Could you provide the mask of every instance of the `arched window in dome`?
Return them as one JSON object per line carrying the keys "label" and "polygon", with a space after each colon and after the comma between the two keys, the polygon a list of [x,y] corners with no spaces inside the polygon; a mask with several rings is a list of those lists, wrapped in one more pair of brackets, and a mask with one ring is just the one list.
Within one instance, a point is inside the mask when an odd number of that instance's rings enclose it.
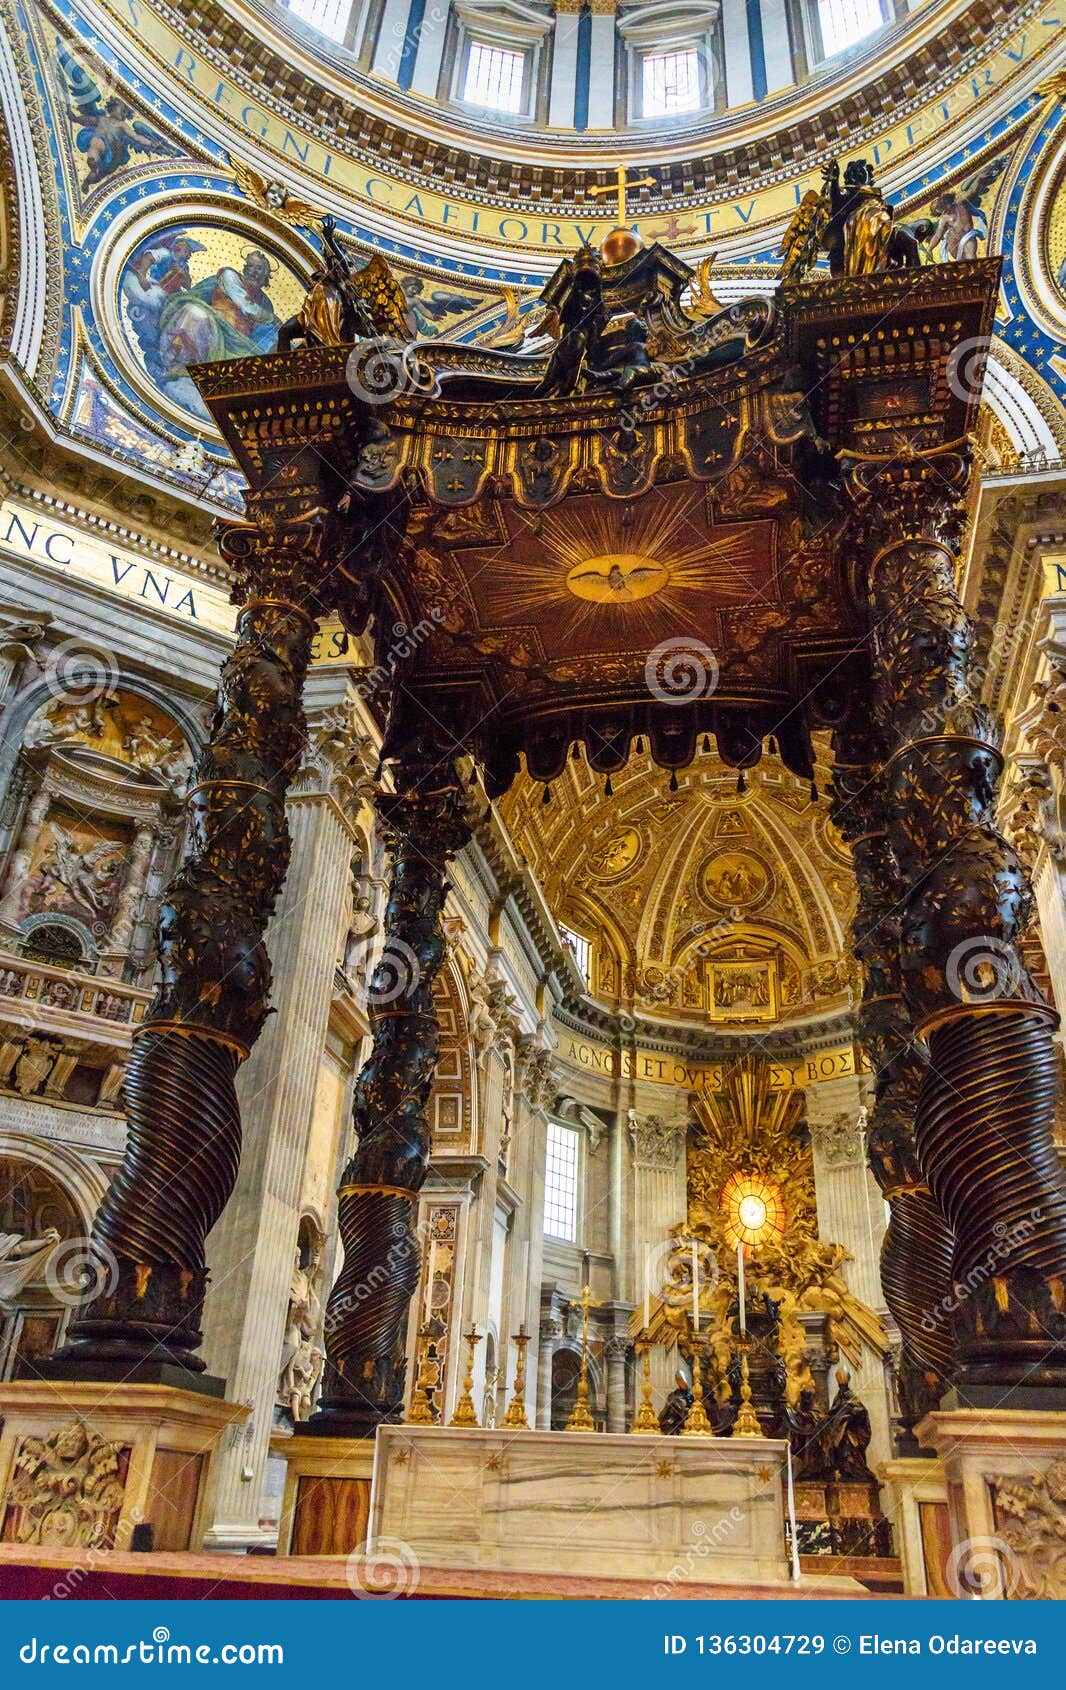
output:
{"label": "arched window in dome", "polygon": [[812,21],[820,38],[821,56],[828,59],[846,50],[883,26],[893,15],[891,0],[814,0]]}
{"label": "arched window in dome", "polygon": [[463,91],[463,99],[470,104],[511,114],[520,113],[522,106],[525,54],[474,40],[470,45]]}
{"label": "arched window in dome", "polygon": [[642,115],[650,118],[697,110],[701,104],[700,59],[698,47],[689,46],[676,51],[646,54],[642,61]]}
{"label": "arched window in dome", "polygon": [[292,15],[337,43],[344,43],[353,9],[352,0],[285,0],[286,7]]}
{"label": "arched window in dome", "polygon": [[545,117],[543,80],[555,15],[542,0],[452,0],[449,12],[449,44],[445,52],[452,102],[473,111],[490,112],[512,122],[533,122]]}
{"label": "arched window in dome", "polygon": [[713,108],[718,74],[716,55],[720,56],[718,29],[719,7],[715,0],[628,0],[618,15],[618,29],[627,59],[625,105],[628,121],[657,122]]}

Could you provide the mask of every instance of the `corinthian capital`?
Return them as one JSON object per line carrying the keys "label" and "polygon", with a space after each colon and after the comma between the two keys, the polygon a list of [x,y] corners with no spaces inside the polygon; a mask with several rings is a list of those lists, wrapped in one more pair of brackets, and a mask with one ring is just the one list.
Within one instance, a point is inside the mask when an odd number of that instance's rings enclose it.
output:
{"label": "corinthian capital", "polygon": [[354,699],[347,699],[309,720],[304,757],[294,785],[294,792],[327,792],[343,806],[356,800],[360,787],[371,784],[377,763],[377,748],[371,735],[365,732],[358,704]]}
{"label": "corinthian capital", "polygon": [[628,1125],[636,1164],[643,1167],[667,1169],[674,1166],[685,1131],[684,1123],[669,1122],[655,1114],[641,1118],[633,1108],[628,1113]]}
{"label": "corinthian capital", "polygon": [[302,485],[268,492],[249,493],[246,497],[247,520],[221,523],[215,528],[219,551],[238,579],[234,595],[239,602],[252,598],[280,598],[294,600],[316,616],[329,606],[323,588],[328,576],[328,561],[333,549],[329,543],[332,515],[319,500],[316,489]]}
{"label": "corinthian capital", "polygon": [[891,457],[871,457],[845,453],[841,456],[848,473],[847,487],[852,509],[852,528],[868,556],[876,556],[898,545],[922,542],[951,549],[958,543],[967,521],[964,500],[970,472],[970,447],[958,442],[924,451],[907,444]]}

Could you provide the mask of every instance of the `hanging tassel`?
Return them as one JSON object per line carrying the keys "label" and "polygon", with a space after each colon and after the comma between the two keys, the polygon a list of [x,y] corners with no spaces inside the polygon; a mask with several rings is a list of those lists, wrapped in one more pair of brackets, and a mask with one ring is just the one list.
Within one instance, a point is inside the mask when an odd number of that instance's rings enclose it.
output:
{"label": "hanging tassel", "polygon": [[676,770],[671,771],[671,776],[669,784],[669,790],[675,793],[678,789],[679,783],[678,783]]}
{"label": "hanging tassel", "polygon": [[551,785],[545,785],[542,801],[542,807],[547,807],[551,802]]}
{"label": "hanging tassel", "polygon": [[702,750],[705,754],[710,753],[711,749],[711,743],[708,734],[703,737]]}
{"label": "hanging tassel", "polygon": [[746,790],[746,785],[743,772],[738,773],[736,789],[738,795],[742,795]]}
{"label": "hanging tassel", "polygon": [[610,776],[608,775],[605,782],[604,795],[608,799],[613,796],[613,788]]}
{"label": "hanging tassel", "polygon": [[812,779],[810,790],[810,798],[812,803],[817,803],[819,795],[817,786],[815,781]]}
{"label": "hanging tassel", "polygon": [[774,736],[770,736],[769,743],[769,749],[770,755],[775,756],[777,755],[778,749],[776,740]]}

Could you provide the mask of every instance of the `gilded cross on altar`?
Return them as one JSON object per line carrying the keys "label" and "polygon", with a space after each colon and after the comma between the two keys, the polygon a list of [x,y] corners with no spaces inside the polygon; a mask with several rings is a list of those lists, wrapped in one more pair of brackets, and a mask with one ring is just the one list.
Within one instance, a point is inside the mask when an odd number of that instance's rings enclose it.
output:
{"label": "gilded cross on altar", "polygon": [[591,1298],[590,1286],[586,1283],[577,1305],[582,1309],[582,1332],[581,1361],[576,1400],[566,1426],[565,1431],[595,1431],[595,1424],[588,1405],[588,1384],[587,1380],[589,1312],[591,1308],[602,1306],[600,1302]]}
{"label": "gilded cross on altar", "polygon": [[631,182],[627,180],[630,167],[618,166],[615,172],[616,183],[592,186],[588,191],[592,197],[599,198],[613,193],[617,195],[617,214],[619,227],[624,227],[626,223],[628,191],[645,186],[655,186],[655,178],[648,176],[643,177]]}

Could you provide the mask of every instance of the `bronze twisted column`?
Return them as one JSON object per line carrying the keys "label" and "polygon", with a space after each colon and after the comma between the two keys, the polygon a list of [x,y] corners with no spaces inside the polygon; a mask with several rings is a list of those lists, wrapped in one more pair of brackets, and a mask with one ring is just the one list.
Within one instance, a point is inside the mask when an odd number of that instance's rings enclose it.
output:
{"label": "bronze twisted column", "polygon": [[229,1198],[238,1172],[242,1133],[233,1077],[266,1020],[271,966],[262,936],[287,872],[290,843],[283,802],[305,740],[301,696],[319,609],[316,591],[323,545],[321,514],[289,491],[286,496],[248,495],[249,522],[230,525],[220,535],[221,550],[241,580],[236,645],[222,667],[211,730],[187,798],[188,834],[185,857],[163,898],[156,934],[161,983],[135,1038],[123,1086],[129,1131],[123,1165],[106,1193],[93,1225],[94,1283],[52,1368],[65,1375],[188,1381],[205,1367],[197,1353],[206,1283],[205,1240]]}
{"label": "bronze twisted column", "polygon": [[381,955],[367,994],[374,1047],[356,1082],[353,1113],[358,1145],[344,1172],[338,1195],[338,1221],[345,1260],[327,1303],[325,1326],[326,1364],[319,1410],[300,1430],[318,1435],[372,1437],[378,1424],[399,1419],[403,1407],[408,1309],[419,1279],[420,1254],[413,1223],[432,1145],[426,1110],[438,1056],[439,1028],[432,987],[446,953],[441,916],[447,890],[446,863],[470,839],[465,794],[451,754],[426,740],[401,745],[392,794],[379,794],[375,801],[392,862]]}
{"label": "bronze twisted column", "polygon": [[899,1376],[905,1438],[922,1411],[938,1402],[955,1369],[952,1264],[954,1240],[918,1164],[913,1125],[927,1055],[917,1040],[903,995],[899,951],[900,892],[886,832],[882,783],[883,738],[875,728],[843,727],[834,735],[833,819],[852,851],[859,899],[853,925],[854,954],[864,967],[864,985],[858,1019],[860,1040],[875,1077],[875,1099],[866,1124],[869,1166],[890,1209],[879,1268],[886,1304],[902,1335]]}
{"label": "bronze twisted column", "polygon": [[1024,866],[994,825],[995,796],[1002,763],[971,656],[973,630],[956,591],[955,566],[969,466],[965,444],[922,451],[907,447],[891,459],[855,459],[849,483],[856,525],[865,544],[877,713],[886,739],[885,794],[887,836],[903,887],[899,942],[903,991],[917,1034],[928,1046],[929,1062],[919,1088],[913,1133],[921,1170],[955,1237],[953,1272],[960,1397],[971,1402],[1000,1401],[1011,1386],[1050,1391],[1066,1385],[1066,1196],[1052,1137],[1056,1082],[1053,1034],[1058,1021],[1024,967],[1016,944],[1032,909]]}

